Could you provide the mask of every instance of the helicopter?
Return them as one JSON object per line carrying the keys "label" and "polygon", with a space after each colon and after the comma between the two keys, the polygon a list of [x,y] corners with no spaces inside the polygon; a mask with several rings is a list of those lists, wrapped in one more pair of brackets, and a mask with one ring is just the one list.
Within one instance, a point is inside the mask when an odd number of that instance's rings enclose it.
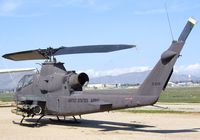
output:
{"label": "helicopter", "polygon": [[80,116],[85,114],[108,111],[136,107],[151,105],[155,104],[158,100],[162,90],[165,90],[168,82],[173,72],[173,68],[178,58],[187,38],[193,27],[197,22],[196,20],[190,17],[187,22],[177,41],[173,40],[169,48],[163,52],[159,60],[147,77],[137,90],[132,91],[108,90],[96,90],[92,91],[82,90],[85,83],[89,82],[89,76],[85,73],[77,73],[73,70],[66,70],[63,62],[57,62],[55,56],[60,55],[87,53],[103,53],[132,48],[136,46],[123,44],[115,45],[95,45],[72,47],[67,47],[40,49],[26,51],[11,53],[3,55],[4,58],[16,61],[44,59],[45,61],[42,65],[41,70],[33,74],[26,75],[19,81],[14,98],[16,104],[16,108],[12,110],[12,112],[23,117],[20,122],[22,125],[24,119],[30,117],[39,116],[34,125],[38,125],[40,120],[45,116],[50,115],[55,116],[59,119],[60,116],[72,116],[76,122],[77,121],[75,116]]}

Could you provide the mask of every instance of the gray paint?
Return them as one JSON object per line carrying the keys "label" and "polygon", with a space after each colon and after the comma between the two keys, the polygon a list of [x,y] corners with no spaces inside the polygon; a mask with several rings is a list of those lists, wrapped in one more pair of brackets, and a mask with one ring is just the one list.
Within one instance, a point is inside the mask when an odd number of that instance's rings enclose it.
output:
{"label": "gray paint", "polygon": [[[165,87],[172,73],[173,67],[184,45],[186,39],[192,29],[194,25],[191,21],[188,21],[183,31],[180,36],[178,41],[173,41],[170,47],[162,54],[160,59],[153,69],[139,88],[138,90],[129,90],[125,91],[121,90],[113,90],[91,91],[82,91],[82,86],[85,81],[79,82],[85,78],[79,80],[79,75],[72,71],[66,71],[62,63],[58,63],[55,61],[47,62],[43,63],[42,67],[41,72],[33,75],[33,83],[16,91],[16,101],[18,105],[20,104],[28,106],[28,108],[22,107],[17,106],[17,110],[23,113],[27,113],[26,115],[27,117],[37,115],[34,112],[34,106],[41,106],[42,112],[40,115],[72,116],[98,112],[107,111],[126,108],[143,106],[150,105],[156,103],[159,97],[161,92]],[[15,56],[20,59],[16,54],[11,54],[11,56]],[[9,58],[9,54],[5,56]],[[59,54],[63,54],[60,51]]]}

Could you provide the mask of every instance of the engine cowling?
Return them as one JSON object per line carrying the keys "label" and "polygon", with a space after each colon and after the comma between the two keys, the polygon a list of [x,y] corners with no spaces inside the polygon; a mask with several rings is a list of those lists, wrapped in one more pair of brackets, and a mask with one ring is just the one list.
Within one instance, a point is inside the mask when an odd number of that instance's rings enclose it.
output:
{"label": "engine cowling", "polygon": [[83,86],[86,82],[89,82],[89,78],[87,74],[86,73],[82,73],[78,74],[74,73],[70,75],[68,79],[68,82],[71,88],[76,91],[81,91]]}

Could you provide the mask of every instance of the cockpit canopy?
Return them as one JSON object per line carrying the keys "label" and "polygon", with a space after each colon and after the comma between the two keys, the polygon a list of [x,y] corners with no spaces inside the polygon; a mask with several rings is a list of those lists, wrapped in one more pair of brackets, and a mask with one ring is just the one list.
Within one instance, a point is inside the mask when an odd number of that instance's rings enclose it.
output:
{"label": "cockpit canopy", "polygon": [[25,87],[33,83],[33,75],[29,74],[31,75],[24,75],[18,83],[17,88],[17,90],[21,90],[20,89]]}

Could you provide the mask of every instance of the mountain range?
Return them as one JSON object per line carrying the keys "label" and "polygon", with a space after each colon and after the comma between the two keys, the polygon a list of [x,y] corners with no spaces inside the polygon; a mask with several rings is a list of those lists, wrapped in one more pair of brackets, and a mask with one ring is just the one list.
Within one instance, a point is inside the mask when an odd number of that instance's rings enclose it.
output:
{"label": "mountain range", "polygon": [[[117,83],[124,84],[141,84],[147,76],[148,75],[150,71],[146,71],[142,72],[136,72],[128,73],[116,76],[107,76],[92,78],[90,78],[90,84],[95,84],[99,83],[108,84],[119,84]],[[26,74],[30,74],[30,72],[22,72],[24,73],[6,74],[0,74],[0,90],[8,89],[12,89],[16,88],[18,81]],[[189,76],[185,74],[181,74],[173,73],[173,74],[170,80],[172,82],[180,82],[191,81],[198,82],[200,81],[200,77],[193,76],[191,75]]]}
{"label": "mountain range", "polygon": [[[145,71],[143,72],[136,72],[128,73],[116,76],[105,76],[101,77],[93,78],[90,79],[90,83],[96,84],[99,83],[116,84],[118,83],[125,84],[141,84],[150,72],[151,71]],[[200,81],[200,77],[198,77],[191,75],[190,76],[185,74],[181,74],[173,73],[172,77],[170,79],[171,82],[183,82],[192,81],[196,82]]]}

